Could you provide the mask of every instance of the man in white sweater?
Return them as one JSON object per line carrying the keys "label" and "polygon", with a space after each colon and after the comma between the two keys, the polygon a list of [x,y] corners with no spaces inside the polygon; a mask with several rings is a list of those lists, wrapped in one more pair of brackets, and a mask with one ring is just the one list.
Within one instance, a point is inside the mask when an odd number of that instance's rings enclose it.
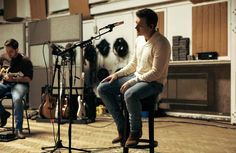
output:
{"label": "man in white sweater", "polygon": [[126,147],[131,147],[137,145],[142,135],[142,131],[141,112],[142,108],[140,100],[155,94],[159,94],[162,90],[163,86],[166,82],[168,73],[168,67],[170,56],[171,51],[169,41],[155,29],[158,21],[158,17],[156,13],[150,9],[143,9],[136,12],[137,19],[136,20],[136,28],[138,36],[135,43],[135,50],[133,53],[131,60],[128,65],[127,65],[119,71],[113,74],[102,80],[98,87],[98,92],[101,98],[114,119],[117,126],[118,133],[118,137],[113,140],[112,143],[116,143],[121,142],[124,135],[124,118],[119,102],[116,97],[120,93],[124,94],[124,99],[129,113],[130,133],[128,138],[125,144]]}

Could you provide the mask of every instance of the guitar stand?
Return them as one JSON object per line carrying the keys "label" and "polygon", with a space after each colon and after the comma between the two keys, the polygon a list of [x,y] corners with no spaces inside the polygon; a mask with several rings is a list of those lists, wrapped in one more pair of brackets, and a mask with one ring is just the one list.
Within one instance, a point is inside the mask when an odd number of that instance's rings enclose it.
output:
{"label": "guitar stand", "polygon": [[57,79],[58,83],[58,111],[57,110],[58,117],[57,115],[58,121],[58,139],[54,146],[42,147],[41,149],[46,151],[44,152],[52,152],[57,151],[55,150],[62,148],[67,149],[71,150],[69,149],[80,151],[86,152],[90,152],[91,151],[87,151],[83,149],[72,148],[70,147],[63,146],[62,141],[60,137],[60,132],[61,116],[61,102],[60,87],[61,89],[60,85],[61,65],[58,64],[58,56],[57,54],[55,65],[53,76],[52,82],[54,82],[56,71],[57,70],[58,70],[57,73],[58,81]]}

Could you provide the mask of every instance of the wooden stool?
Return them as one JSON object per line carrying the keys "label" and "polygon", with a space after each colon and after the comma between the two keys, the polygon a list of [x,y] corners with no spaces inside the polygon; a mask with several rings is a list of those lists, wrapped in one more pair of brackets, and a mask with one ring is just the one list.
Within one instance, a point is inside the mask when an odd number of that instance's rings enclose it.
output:
{"label": "wooden stool", "polygon": [[[141,100],[142,106],[142,110],[148,112],[148,123],[149,135],[149,139],[140,139],[139,143],[137,146],[131,147],[130,148],[143,149],[148,148],[150,149],[150,153],[154,153],[154,148],[157,147],[158,143],[158,142],[154,140],[154,124],[155,108],[156,100],[158,96],[159,95],[153,95]],[[124,133],[125,137],[123,141],[123,144],[126,144],[125,143],[129,135],[129,117],[128,112],[124,101],[123,99],[122,105],[124,111],[125,121],[125,131]],[[123,150],[123,153],[128,153],[129,148],[128,148],[124,145]]]}

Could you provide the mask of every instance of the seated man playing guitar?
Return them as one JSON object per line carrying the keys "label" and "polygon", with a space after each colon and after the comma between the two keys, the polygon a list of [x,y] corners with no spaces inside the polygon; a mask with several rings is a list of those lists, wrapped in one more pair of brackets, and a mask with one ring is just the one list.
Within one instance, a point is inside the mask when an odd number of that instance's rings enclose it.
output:
{"label": "seated man playing guitar", "polygon": [[[32,80],[33,76],[33,67],[32,63],[29,58],[26,57],[19,53],[18,46],[18,42],[14,39],[8,39],[4,44],[6,52],[6,53],[2,54],[0,58],[0,64],[2,68],[8,63],[9,63],[9,68],[5,69],[2,69],[0,72],[3,80],[0,84],[0,98],[3,98],[7,92],[11,92],[12,98],[14,105],[15,120],[16,124],[15,131],[16,136],[21,139],[25,138],[25,137],[22,132],[23,116],[23,105],[22,100],[29,90],[29,82]],[[7,118],[9,118],[10,114],[9,112],[5,110],[4,106],[0,103],[0,118],[1,122],[0,125],[1,127],[5,126],[7,122]]]}

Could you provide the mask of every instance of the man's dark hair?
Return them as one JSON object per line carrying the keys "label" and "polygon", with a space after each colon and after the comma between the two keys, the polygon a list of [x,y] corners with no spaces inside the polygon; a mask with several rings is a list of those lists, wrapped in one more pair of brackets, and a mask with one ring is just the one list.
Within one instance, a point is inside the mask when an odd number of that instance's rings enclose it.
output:
{"label": "man's dark hair", "polygon": [[144,8],[146,9],[142,9],[136,12],[136,16],[140,18],[145,18],[146,20],[147,25],[150,26],[153,24],[155,28],[157,26],[158,18],[157,14],[152,10],[150,9]]}
{"label": "man's dark hair", "polygon": [[7,41],[3,44],[7,47],[10,47],[14,49],[17,49],[19,45],[17,41],[14,39],[8,39],[10,40],[5,40]]}

